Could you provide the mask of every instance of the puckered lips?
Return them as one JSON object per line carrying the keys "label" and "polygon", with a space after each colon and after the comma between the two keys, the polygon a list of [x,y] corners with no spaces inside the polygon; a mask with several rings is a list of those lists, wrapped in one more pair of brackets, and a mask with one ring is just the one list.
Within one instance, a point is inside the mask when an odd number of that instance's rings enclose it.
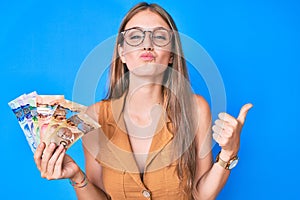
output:
{"label": "puckered lips", "polygon": [[155,55],[154,57],[153,53],[149,52],[145,52],[141,54],[140,57],[142,60],[147,61],[151,61],[155,59]]}

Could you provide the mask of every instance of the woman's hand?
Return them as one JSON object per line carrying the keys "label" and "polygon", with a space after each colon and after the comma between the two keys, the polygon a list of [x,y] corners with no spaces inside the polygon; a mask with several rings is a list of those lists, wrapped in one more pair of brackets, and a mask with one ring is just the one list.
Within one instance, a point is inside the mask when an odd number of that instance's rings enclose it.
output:
{"label": "woman's hand", "polygon": [[63,146],[64,145],[56,146],[56,144],[52,143],[46,147],[45,143],[40,143],[34,155],[34,159],[37,166],[37,167],[41,173],[41,177],[45,178],[49,180],[57,179],[72,178],[77,174],[80,172],[80,168],[78,166],[71,157],[65,154],[66,150]]}
{"label": "woman's hand", "polygon": [[226,113],[221,113],[217,116],[220,118],[216,120],[214,126],[212,127],[213,133],[213,137],[214,139],[220,146],[222,148],[220,156],[221,156],[223,160],[228,161],[233,157],[237,155],[240,145],[240,136],[242,128],[244,124],[247,113],[252,107],[254,105],[250,104],[245,104],[241,109],[238,117],[236,118],[235,118],[230,115]]}

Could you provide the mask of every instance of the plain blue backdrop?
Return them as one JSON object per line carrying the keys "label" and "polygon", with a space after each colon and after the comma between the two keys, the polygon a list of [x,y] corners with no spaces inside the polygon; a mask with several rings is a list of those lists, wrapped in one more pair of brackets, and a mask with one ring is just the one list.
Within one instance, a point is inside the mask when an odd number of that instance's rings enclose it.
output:
{"label": "plain blue backdrop", "polygon": [[[299,199],[300,195],[298,179],[300,178],[298,156],[299,134],[300,66],[299,58],[300,36],[300,3],[295,0],[288,0],[216,1],[191,0],[181,1],[166,1],[160,0],[156,2],[163,6],[174,18],[180,31],[192,38],[204,47],[216,64],[222,77],[226,91],[227,112],[236,116],[244,103],[251,102],[255,105],[249,113],[241,138],[240,163],[232,172],[228,181],[218,198],[234,200],[245,199]],[[64,94],[66,98],[71,99],[76,74],[87,55],[100,43],[117,33],[118,27],[124,15],[137,1],[116,0],[112,1],[53,1],[45,2],[31,0],[26,1],[0,1],[0,79],[1,83],[0,112],[1,123],[0,146],[1,157],[0,174],[0,198],[15,199],[77,199],[67,180],[49,181],[42,179],[33,161],[33,157],[15,117],[6,103],[24,93],[28,93],[34,90],[41,94]],[[83,168],[84,165],[81,142],[77,142],[68,152]],[[200,95],[203,87],[203,95],[210,100],[205,87],[193,83],[193,87]],[[96,101],[101,99],[101,86]],[[215,145],[214,156],[219,149]]]}

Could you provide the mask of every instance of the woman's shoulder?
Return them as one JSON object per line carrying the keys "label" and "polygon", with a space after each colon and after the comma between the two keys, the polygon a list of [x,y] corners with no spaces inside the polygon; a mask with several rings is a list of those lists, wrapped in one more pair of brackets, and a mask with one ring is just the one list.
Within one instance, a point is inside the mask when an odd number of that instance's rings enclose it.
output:
{"label": "woman's shoulder", "polygon": [[109,107],[111,101],[107,99],[103,99],[105,100],[102,100],[93,104],[88,107],[86,113],[95,120],[98,121],[99,121],[99,116],[104,114],[105,110]]}
{"label": "woman's shoulder", "polygon": [[89,108],[100,108],[108,106],[108,104],[112,101],[108,99],[104,99],[102,100],[101,100],[89,106]]}
{"label": "woman's shoulder", "polygon": [[208,103],[206,99],[202,96],[198,94],[193,94],[193,97],[196,105],[198,109],[199,109],[203,112],[210,112],[210,108]]}
{"label": "woman's shoulder", "polygon": [[209,104],[206,99],[202,96],[197,94],[194,94],[193,96],[195,104],[194,112],[195,111],[196,111],[196,115],[197,117],[200,122],[207,123],[211,121],[211,113]]}

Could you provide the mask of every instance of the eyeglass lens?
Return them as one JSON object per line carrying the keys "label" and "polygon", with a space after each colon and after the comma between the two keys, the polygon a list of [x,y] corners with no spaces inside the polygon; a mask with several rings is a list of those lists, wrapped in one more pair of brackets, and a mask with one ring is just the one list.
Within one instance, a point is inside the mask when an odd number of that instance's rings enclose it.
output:
{"label": "eyeglass lens", "polygon": [[151,38],[154,45],[162,47],[162,46],[166,46],[170,41],[171,40],[171,36],[168,30],[162,29],[156,29],[152,31],[148,31],[144,31],[140,29],[130,29],[126,31],[125,30],[125,35],[124,35],[126,43],[132,46],[137,46],[141,44],[144,40],[146,33],[147,32],[151,33],[150,34],[150,38]]}

